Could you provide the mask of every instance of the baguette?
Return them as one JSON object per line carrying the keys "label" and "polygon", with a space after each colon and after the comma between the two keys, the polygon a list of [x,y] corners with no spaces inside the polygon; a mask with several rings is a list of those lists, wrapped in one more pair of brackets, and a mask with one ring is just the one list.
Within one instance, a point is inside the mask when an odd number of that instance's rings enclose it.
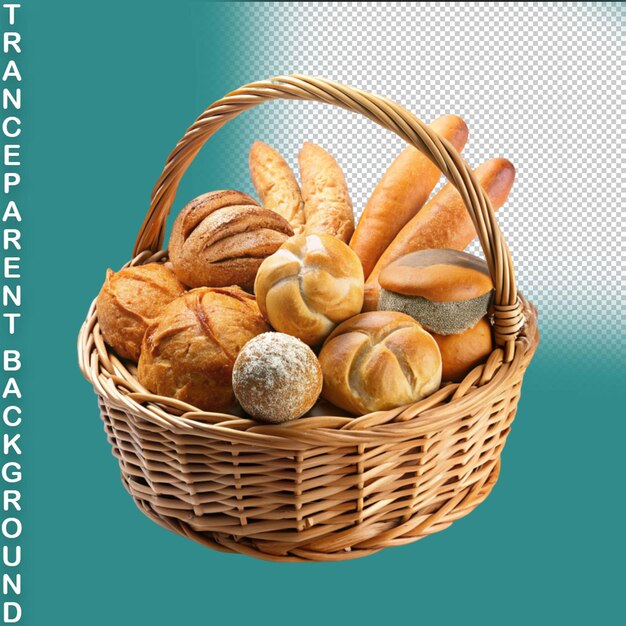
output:
{"label": "baguette", "polygon": [[272,147],[260,141],[255,141],[249,150],[249,169],[253,184],[263,206],[277,213],[289,222],[296,235],[303,231],[305,219],[303,209],[304,205],[298,183],[291,169],[283,157]]}
{"label": "baguette", "polygon": [[[366,282],[365,288],[364,311],[376,310],[378,303],[379,287],[378,278],[381,270],[392,262],[406,254],[424,249],[441,248],[464,250],[477,234],[472,221],[460,195],[450,182],[428,202],[418,214],[405,225],[379,259]],[[473,171],[477,180],[487,194],[495,211],[503,205],[511,189],[515,176],[515,168],[511,162],[501,157],[486,161]]]}
{"label": "baguette", "polygon": [[[438,167],[420,151],[412,146],[407,146],[394,160],[376,186],[364,209],[349,246],[357,253],[363,266],[365,277],[370,274],[378,259],[401,229],[420,210],[438,181],[441,173]],[[460,152],[467,141],[468,129],[464,121],[456,115],[446,115],[436,119],[430,124],[430,128],[443,138],[447,139]]]}
{"label": "baguette", "polygon": [[305,142],[298,156],[300,171],[302,196],[304,203],[305,225],[304,231],[305,235],[316,234],[329,234],[336,237],[347,244],[354,231],[354,215],[345,177],[336,160],[325,150],[319,146],[310,142]]}

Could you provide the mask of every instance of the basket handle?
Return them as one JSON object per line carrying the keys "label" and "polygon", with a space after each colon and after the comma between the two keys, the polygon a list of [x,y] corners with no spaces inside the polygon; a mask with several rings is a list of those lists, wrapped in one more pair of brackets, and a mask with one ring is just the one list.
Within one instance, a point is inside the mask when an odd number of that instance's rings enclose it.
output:
{"label": "basket handle", "polygon": [[475,226],[495,288],[494,301],[494,332],[496,344],[504,348],[504,361],[509,362],[515,354],[515,340],[524,323],[523,308],[517,294],[514,271],[509,250],[498,226],[489,199],[475,178],[469,166],[449,142],[441,138],[409,111],[385,98],[329,80],[298,75],[290,75],[248,84],[230,93],[207,108],[186,132],[169,156],[162,173],[152,191],[150,207],[142,225],[134,249],[134,256],[145,251],[157,252],[162,248],[167,218],[181,179],[186,170],[206,141],[226,123],[243,111],[270,100],[279,99],[314,101],[335,105],[365,116],[394,133],[430,158],[459,192]]}

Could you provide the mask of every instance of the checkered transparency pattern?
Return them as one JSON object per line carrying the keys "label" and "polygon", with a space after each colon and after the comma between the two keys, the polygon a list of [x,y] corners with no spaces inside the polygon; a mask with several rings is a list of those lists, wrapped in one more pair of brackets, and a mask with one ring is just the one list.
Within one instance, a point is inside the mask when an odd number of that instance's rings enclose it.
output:
{"label": "checkered transparency pattern", "polygon": [[[497,216],[514,258],[520,289],[539,307],[542,327],[566,336],[575,329],[594,350],[624,345],[625,290],[624,262],[625,138],[624,106],[625,62],[624,12],[614,3],[255,3],[244,3],[236,17],[249,33],[258,33],[263,45],[255,37],[234,50],[233,63],[244,64],[251,80],[293,72],[325,76],[385,95],[410,109],[426,122],[444,113],[459,113],[469,124],[470,138],[463,155],[473,166],[492,156],[505,156],[515,163],[518,174],[514,191]],[[365,119],[334,108],[308,103],[273,103],[250,112],[250,126],[239,124],[235,146],[239,151],[257,138],[273,143],[297,170],[297,153],[304,139],[319,142],[334,154],[346,172],[356,211],[360,212],[379,177],[402,147],[402,142]],[[581,350],[580,342],[574,342],[562,350]],[[263,129],[254,138],[246,128]],[[476,242],[469,251],[480,252]]]}

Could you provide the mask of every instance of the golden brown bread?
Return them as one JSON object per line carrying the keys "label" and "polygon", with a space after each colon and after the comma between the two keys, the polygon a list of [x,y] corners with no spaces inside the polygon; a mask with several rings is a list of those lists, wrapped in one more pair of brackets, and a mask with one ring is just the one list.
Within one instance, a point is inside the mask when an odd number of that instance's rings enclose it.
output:
{"label": "golden brown bread", "polygon": [[269,332],[256,336],[245,345],[236,359],[233,371],[233,388],[236,398],[249,415],[258,421],[270,423],[282,423],[300,417],[314,405],[321,391],[322,385],[322,375],[320,365],[313,351],[305,344],[295,337],[279,332]]}
{"label": "golden brown bread", "polygon": [[445,335],[462,332],[476,324],[480,318],[487,314],[493,293],[493,284],[485,261],[473,255],[461,251],[445,249],[429,249],[408,254],[395,261],[382,270],[379,276],[380,290],[378,304],[378,310],[395,310],[409,314],[428,331]]}
{"label": "golden brown bread", "polygon": [[395,312],[369,312],[354,317],[339,325],[327,339],[319,355],[324,381],[322,396],[330,402],[354,414],[362,414],[379,410],[386,410],[415,402],[435,391],[440,386],[442,364],[438,347],[434,340],[417,322],[407,315]]}
{"label": "golden brown bread", "polygon": [[309,345],[314,346],[322,342],[338,323],[358,313],[361,309],[363,297],[363,276],[361,264],[355,253],[343,242],[329,235],[298,235],[285,242],[277,252],[264,260],[259,269],[255,283],[255,292],[260,310],[276,330],[297,337]]}
{"label": "golden brown bread", "polygon": [[209,286],[215,287],[237,285],[247,290],[251,289],[259,266],[264,258],[275,252],[286,239],[293,234],[292,228],[285,219],[273,211],[259,206],[254,200],[242,192],[232,191],[217,191],[202,195],[184,207],[175,220],[168,248],[171,261],[179,280],[190,287]]}
{"label": "golden brown bread", "polygon": [[310,142],[305,142],[298,156],[301,180],[301,192],[304,203],[305,223],[304,234],[331,234],[346,243],[350,240],[354,230],[354,217],[352,205],[344,175],[336,160],[325,150],[319,146]]}
{"label": "golden brown bread", "polygon": [[222,288],[199,288],[188,292],[171,302],[157,319],[148,328],[145,334],[138,369],[138,378],[140,383],[153,393],[177,399],[207,411],[219,411],[228,409],[233,400],[232,381],[232,371],[235,360],[242,347],[255,336],[269,330],[257,307],[254,297],[237,287]]}
{"label": "golden brown bread", "polygon": [[379,276],[379,283],[381,288],[408,296],[419,296],[435,302],[446,302],[461,301],[479,297],[491,291],[494,287],[485,261],[465,252],[446,249],[431,249],[408,254],[395,261],[382,270]]}
{"label": "golden brown bread", "polygon": [[403,266],[397,267],[393,273],[389,272],[389,266],[382,271],[379,277],[379,283],[382,288],[407,295],[418,296],[437,302],[448,302],[465,300],[481,296],[494,288],[489,276],[475,270],[446,264],[436,264],[426,267],[421,267],[417,273],[414,268]]}
{"label": "golden brown bread", "polygon": [[[369,276],[379,258],[398,233],[411,218],[415,216],[425,203],[440,177],[441,173],[438,167],[420,151],[412,146],[407,146],[391,164],[380,180],[366,204],[355,231],[350,241],[350,247],[357,253],[363,265],[365,277]],[[464,121],[456,115],[445,115],[435,120],[428,126],[441,137],[448,140],[460,152],[467,141],[468,129]]]}
{"label": "golden brown bread", "polygon": [[[378,277],[382,269],[405,254],[431,248],[444,248],[462,250],[476,237],[476,232],[472,221],[460,195],[449,182],[424,206],[420,212],[405,225],[379,259],[366,281],[365,290],[364,311],[377,309],[379,290]],[[509,160],[496,158],[486,161],[474,170],[475,177],[490,199],[494,210],[500,208],[504,203],[512,187],[515,176],[515,168]]]}
{"label": "golden brown bread", "polygon": [[434,334],[432,335],[439,347],[442,359],[442,381],[460,382],[470,370],[487,359],[493,350],[493,344],[491,326],[487,317],[483,317],[472,327],[459,334],[441,335]]}
{"label": "golden brown bread", "polygon": [[275,149],[261,141],[255,141],[251,147],[249,154],[249,166],[252,182],[263,206],[278,213],[290,223],[295,234],[302,232],[305,223],[304,206],[299,186],[293,173],[286,161]]}
{"label": "golden brown bread", "polygon": [[144,265],[125,268],[116,273],[108,268],[105,281],[96,302],[96,307],[99,325],[104,339],[117,353],[120,357],[138,361],[143,338],[146,328],[163,310],[169,303],[185,291],[184,287],[177,279],[173,272],[162,264],[153,263]]}

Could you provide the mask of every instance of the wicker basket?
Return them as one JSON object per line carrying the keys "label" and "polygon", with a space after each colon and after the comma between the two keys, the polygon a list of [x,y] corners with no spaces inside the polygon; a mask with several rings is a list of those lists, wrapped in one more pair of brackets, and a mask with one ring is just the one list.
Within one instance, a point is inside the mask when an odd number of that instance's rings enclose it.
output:
{"label": "wicker basket", "polygon": [[120,465],[123,483],[142,512],[164,527],[217,550],[240,553],[276,561],[320,561],[343,560],[367,555],[386,547],[406,544],[441,530],[471,511],[486,498],[499,476],[500,456],[516,411],[523,375],[538,344],[535,308],[517,293],[511,259],[487,198],[459,153],[408,111],[386,99],[327,80],[292,75],[246,85],[208,107],[174,148],[154,189],[149,210],[136,243],[132,265],[164,260],[167,253],[162,250],[166,220],[182,176],[204,143],[229,120],[257,104],[279,98],[330,103],[366,116],[426,153],[459,190],[476,227],[496,289],[492,316],[496,348],[485,363],[472,370],[460,384],[449,384],[416,404],[354,418],[331,416],[306,417],[284,425],[264,425],[232,415],[204,412],[180,402],[148,393],[137,381],[135,368],[117,358],[103,342],[93,303],[81,330],[78,345],[80,369],[96,390],[107,436]]}

